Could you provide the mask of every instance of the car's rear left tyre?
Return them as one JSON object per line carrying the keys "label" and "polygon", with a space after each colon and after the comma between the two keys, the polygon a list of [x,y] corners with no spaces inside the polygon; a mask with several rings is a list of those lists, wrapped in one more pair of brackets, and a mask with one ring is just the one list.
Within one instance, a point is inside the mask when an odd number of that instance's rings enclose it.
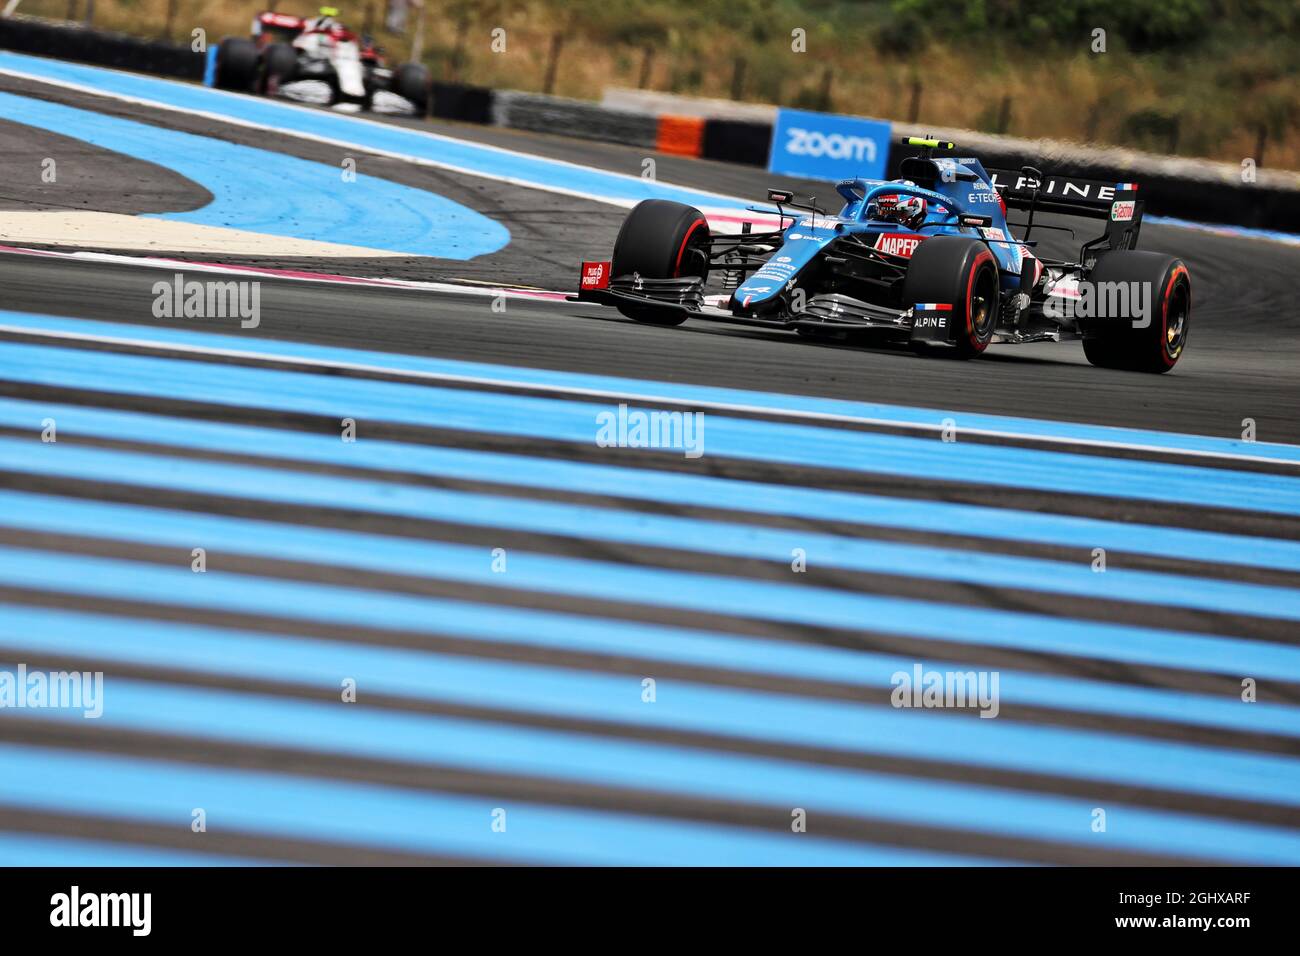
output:
{"label": "car's rear left tyre", "polygon": [[[640,202],[626,217],[616,240],[612,257],[611,272],[614,277],[624,277],[636,274],[645,279],[664,279],[697,276],[707,280],[709,269],[708,259],[709,227],[704,215],[697,208],[667,200],[652,199]],[[636,321],[648,324],[672,326],[681,324],[686,318],[680,310],[620,304],[619,311]]]}
{"label": "car's rear left tyre", "polygon": [[1093,302],[1099,301],[1106,289],[1123,289],[1131,310],[1135,296],[1149,308],[1146,315],[1125,314],[1095,317],[1081,322],[1084,352],[1090,363],[1099,367],[1161,374],[1172,370],[1184,351],[1190,327],[1191,297],[1190,277],[1186,266],[1180,259],[1151,251],[1117,250],[1101,254],[1087,279],[1097,291]]}
{"label": "car's rear left tyre", "polygon": [[214,83],[218,88],[245,92],[253,90],[258,79],[259,63],[259,52],[255,43],[250,39],[239,37],[227,37],[220,42],[217,53]]}
{"label": "car's rear left tyre", "polygon": [[998,266],[991,251],[982,241],[965,236],[937,236],[921,242],[913,253],[904,282],[904,295],[908,308],[923,303],[950,305],[951,341],[959,358],[972,358],[984,352],[992,338],[999,317],[1000,295]]}

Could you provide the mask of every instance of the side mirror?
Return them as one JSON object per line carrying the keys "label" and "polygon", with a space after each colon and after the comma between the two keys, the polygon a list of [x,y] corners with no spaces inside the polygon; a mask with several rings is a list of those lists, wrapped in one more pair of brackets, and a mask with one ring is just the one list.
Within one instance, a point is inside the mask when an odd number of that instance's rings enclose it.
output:
{"label": "side mirror", "polygon": [[787,204],[793,201],[794,195],[793,191],[769,188],[767,191],[767,197],[770,202],[777,204]]}

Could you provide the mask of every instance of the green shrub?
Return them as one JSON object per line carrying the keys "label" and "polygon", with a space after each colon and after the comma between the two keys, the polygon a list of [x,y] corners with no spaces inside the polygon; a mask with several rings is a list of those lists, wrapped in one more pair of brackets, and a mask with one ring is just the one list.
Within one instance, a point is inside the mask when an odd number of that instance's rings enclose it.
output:
{"label": "green shrub", "polygon": [[919,28],[925,33],[951,38],[966,38],[977,44],[982,33],[1020,37],[1028,44],[1047,36],[1061,42],[1078,42],[1090,36],[1091,30],[1100,27],[1118,36],[1131,48],[1141,50],[1160,49],[1196,41],[1208,32],[1212,10],[1207,0],[1021,0],[892,0],[891,6],[897,22],[891,32]]}

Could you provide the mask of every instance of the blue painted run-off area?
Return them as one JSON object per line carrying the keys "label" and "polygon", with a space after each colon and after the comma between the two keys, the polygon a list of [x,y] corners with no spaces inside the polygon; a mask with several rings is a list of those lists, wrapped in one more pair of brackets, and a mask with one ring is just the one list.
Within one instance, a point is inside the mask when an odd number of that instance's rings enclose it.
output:
{"label": "blue painted run-off area", "polygon": [[587,197],[599,201],[629,206],[644,198],[663,198],[709,208],[744,209],[747,201],[643,178],[638,161],[626,174],[600,170],[576,164],[465,141],[419,130],[186,83],[0,51],[0,69],[186,112],[197,113],[333,143],[433,163],[473,175]]}
{"label": "blue painted run-off area", "polygon": [[462,260],[497,251],[509,243],[510,232],[499,223],[442,196],[357,172],[353,181],[344,181],[344,168],[29,98],[0,93],[0,118],[53,131],[105,149],[164,166],[206,188],[214,200],[200,209],[149,216],[205,226],[217,226],[287,237],[359,246],[377,250]]}
{"label": "blue painted run-off area", "polygon": [[[181,111],[203,113],[235,122],[267,127],[289,133],[432,162],[469,173],[531,186],[576,193],[596,200],[628,205],[645,198],[665,198],[705,208],[743,210],[749,201],[625,174],[615,173],[434,134],[420,130],[374,122],[247,95],[160,78],[0,51],[0,69],[58,83],[64,83]],[[1147,215],[1146,222],[1201,229],[1297,244],[1300,235],[1234,226],[1207,225],[1174,218]]]}

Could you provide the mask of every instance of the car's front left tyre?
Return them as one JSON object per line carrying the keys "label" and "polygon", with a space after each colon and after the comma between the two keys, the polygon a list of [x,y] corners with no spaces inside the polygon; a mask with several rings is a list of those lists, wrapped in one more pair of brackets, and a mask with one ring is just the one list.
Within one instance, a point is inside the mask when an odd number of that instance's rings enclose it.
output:
{"label": "car's front left tyre", "polygon": [[983,353],[992,339],[999,315],[1000,301],[999,275],[997,263],[987,245],[976,239],[963,236],[937,236],[919,243],[912,256],[904,282],[905,306],[913,308],[920,303],[934,303],[949,306],[951,341],[959,358],[971,358]]}
{"label": "car's front left tyre", "polygon": [[[629,212],[617,237],[612,257],[611,272],[615,278],[637,275],[644,279],[667,279],[697,276],[707,280],[709,269],[708,255],[710,236],[709,226],[703,214],[696,208],[669,200],[652,199],[642,201]],[[617,307],[627,317],[646,324],[673,326],[683,323],[686,317],[680,310],[621,303]]]}

